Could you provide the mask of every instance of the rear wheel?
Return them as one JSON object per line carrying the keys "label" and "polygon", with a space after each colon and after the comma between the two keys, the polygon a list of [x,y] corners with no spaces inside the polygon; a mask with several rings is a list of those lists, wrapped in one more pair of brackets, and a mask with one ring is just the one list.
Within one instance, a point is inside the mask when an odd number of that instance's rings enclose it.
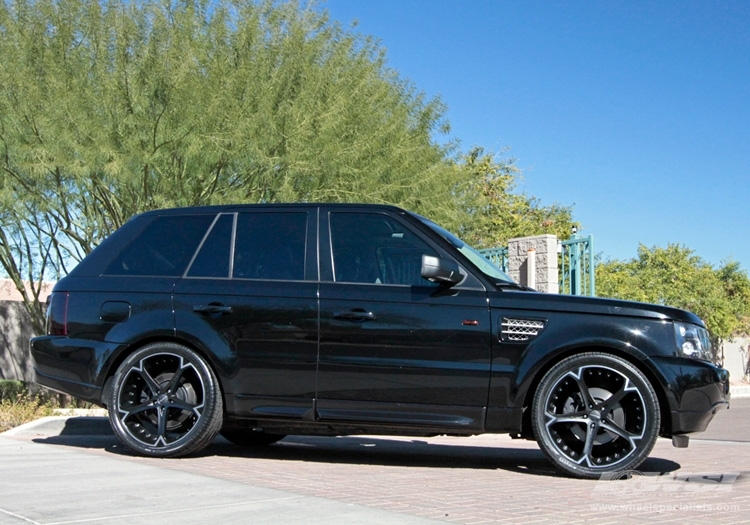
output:
{"label": "rear wheel", "polygon": [[641,371],[624,359],[604,353],[586,353],[569,357],[554,366],[543,378],[535,395],[532,408],[532,421],[534,433],[540,447],[559,470],[577,477],[597,478],[604,474],[634,469],[647,457],[656,442],[661,421],[658,400],[651,384]]}
{"label": "rear wheel", "polygon": [[197,451],[208,445],[221,429],[223,417],[223,401],[216,376],[203,358],[189,348],[173,343],[154,343],[146,346],[135,352],[122,363],[115,374],[108,402],[109,419],[114,432],[127,447],[142,455],[157,457],[172,457],[183,456]]}

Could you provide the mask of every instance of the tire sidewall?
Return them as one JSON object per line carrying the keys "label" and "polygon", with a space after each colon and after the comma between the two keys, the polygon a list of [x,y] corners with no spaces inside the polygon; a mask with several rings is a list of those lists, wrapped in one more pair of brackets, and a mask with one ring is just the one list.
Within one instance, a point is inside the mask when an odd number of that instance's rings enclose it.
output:
{"label": "tire sidewall", "polygon": [[[592,352],[574,355],[564,359],[555,365],[544,375],[534,396],[532,407],[532,428],[537,441],[541,449],[558,469],[575,477],[597,479],[606,474],[632,470],[638,467],[646,458],[653,448],[657,440],[661,422],[660,408],[657,396],[650,382],[640,370],[627,360],[610,354]],[[547,399],[553,389],[564,375],[583,366],[601,366],[611,368],[625,375],[637,388],[647,411],[644,435],[635,452],[622,461],[609,467],[593,468],[575,463],[559,450],[547,430],[544,413]]]}
{"label": "tire sidewall", "polygon": [[[223,415],[223,400],[216,376],[203,358],[191,349],[175,343],[152,343],[139,349],[125,359],[114,374],[107,405],[109,422],[115,434],[122,443],[130,449],[142,455],[153,457],[176,457],[183,456],[204,448],[220,432]],[[134,438],[129,430],[119,416],[118,402],[125,380],[133,367],[138,365],[141,360],[160,354],[168,354],[180,356],[194,367],[203,385],[203,398],[204,408],[201,416],[192,428],[178,440],[165,446],[153,446]]]}

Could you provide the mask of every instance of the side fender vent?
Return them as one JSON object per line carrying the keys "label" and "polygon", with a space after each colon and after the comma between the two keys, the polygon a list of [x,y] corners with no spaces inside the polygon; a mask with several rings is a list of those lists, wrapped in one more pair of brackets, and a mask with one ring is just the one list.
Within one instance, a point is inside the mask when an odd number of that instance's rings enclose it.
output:
{"label": "side fender vent", "polygon": [[526,342],[531,340],[537,336],[544,328],[546,321],[537,319],[515,319],[503,317],[501,324],[501,340],[508,342]]}

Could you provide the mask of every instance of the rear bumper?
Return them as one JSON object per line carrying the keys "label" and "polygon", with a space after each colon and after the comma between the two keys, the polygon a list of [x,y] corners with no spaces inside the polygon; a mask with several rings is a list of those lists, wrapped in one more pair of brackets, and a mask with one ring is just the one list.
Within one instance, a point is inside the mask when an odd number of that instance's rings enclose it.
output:
{"label": "rear bumper", "polygon": [[710,363],[682,358],[654,358],[653,362],[665,381],[664,385],[670,412],[669,426],[661,433],[666,437],[704,431],[718,411],[729,407],[730,397],[729,372]]}
{"label": "rear bumper", "polygon": [[102,388],[105,377],[103,372],[112,355],[116,355],[123,347],[122,344],[68,338],[63,336],[43,336],[30,339],[30,350],[36,383],[56,391],[96,404],[103,404],[102,395]]}

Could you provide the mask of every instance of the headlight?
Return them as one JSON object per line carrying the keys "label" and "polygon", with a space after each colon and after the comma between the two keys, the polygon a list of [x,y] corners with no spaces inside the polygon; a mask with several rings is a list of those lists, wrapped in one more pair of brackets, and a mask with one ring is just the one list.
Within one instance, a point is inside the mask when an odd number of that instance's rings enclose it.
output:
{"label": "headlight", "polygon": [[674,322],[676,342],[679,356],[711,361],[713,356],[708,330],[693,324]]}

